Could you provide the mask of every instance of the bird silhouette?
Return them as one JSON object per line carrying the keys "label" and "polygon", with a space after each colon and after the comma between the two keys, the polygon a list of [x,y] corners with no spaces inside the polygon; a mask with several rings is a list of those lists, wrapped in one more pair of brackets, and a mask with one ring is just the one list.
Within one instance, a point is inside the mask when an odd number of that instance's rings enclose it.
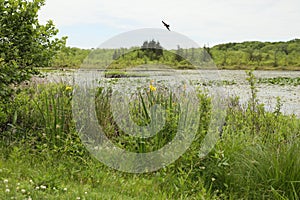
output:
{"label": "bird silhouette", "polygon": [[169,27],[171,26],[167,24],[163,21],[162,20],[163,25],[170,31]]}

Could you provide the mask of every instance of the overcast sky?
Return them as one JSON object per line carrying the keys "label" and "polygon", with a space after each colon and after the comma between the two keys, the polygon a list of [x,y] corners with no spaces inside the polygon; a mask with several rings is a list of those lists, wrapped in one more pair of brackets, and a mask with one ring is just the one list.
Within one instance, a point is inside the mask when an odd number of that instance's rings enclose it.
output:
{"label": "overcast sky", "polygon": [[82,48],[95,48],[107,40],[119,34],[129,31],[146,28],[164,28],[161,22],[163,20],[170,24],[171,30],[184,35],[196,42],[200,46],[207,45],[212,46],[220,43],[231,42],[251,41],[255,40],[262,41],[285,41],[300,37],[300,0],[179,0],[82,0],[46,0],[46,4],[40,11],[39,16],[42,24],[51,18],[60,31],[59,36],[68,36],[67,45]]}

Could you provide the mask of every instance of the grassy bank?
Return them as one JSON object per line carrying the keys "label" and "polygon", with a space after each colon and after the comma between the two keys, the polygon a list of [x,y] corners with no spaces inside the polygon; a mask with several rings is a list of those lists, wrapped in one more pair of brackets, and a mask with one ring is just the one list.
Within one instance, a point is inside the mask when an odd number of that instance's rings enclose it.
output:
{"label": "grassy bank", "polygon": [[[248,81],[252,96],[247,105],[239,105],[237,97],[232,97],[228,102],[226,113],[226,122],[221,130],[217,130],[220,138],[212,151],[204,158],[199,158],[199,151],[202,139],[207,132],[211,114],[211,98],[200,88],[198,96],[201,100],[199,107],[197,137],[185,154],[172,164],[152,173],[140,174],[132,174],[120,172],[109,168],[95,159],[84,147],[76,130],[72,112],[73,87],[61,84],[31,85],[22,89],[11,102],[1,106],[0,181],[0,199],[8,199],[12,198],[21,199],[298,199],[300,195],[300,128],[300,120],[294,116],[285,116],[281,114],[281,101],[277,102],[276,109],[272,112],[265,111],[263,105],[258,103],[255,77],[249,72]],[[134,96],[129,107],[135,122],[141,125],[149,123],[149,108],[158,102],[167,110],[166,123],[163,130],[156,136],[148,140],[140,141],[121,132],[112,119],[112,114],[109,110],[111,94],[110,90],[97,89],[95,101],[99,123],[106,128],[105,132],[108,138],[121,147],[128,150],[139,152],[151,151],[169,142],[176,132],[180,107],[176,104],[177,99],[168,92],[153,84],[152,87],[146,87],[141,95]]]}

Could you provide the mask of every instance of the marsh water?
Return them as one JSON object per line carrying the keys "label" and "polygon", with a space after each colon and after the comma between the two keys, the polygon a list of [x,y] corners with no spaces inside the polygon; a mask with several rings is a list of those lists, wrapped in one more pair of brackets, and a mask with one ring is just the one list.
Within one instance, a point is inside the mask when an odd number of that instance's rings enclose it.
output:
{"label": "marsh water", "polygon": [[[245,71],[241,70],[134,70],[134,77],[128,77],[125,79],[138,80],[144,79],[148,81],[153,79],[158,80],[167,80],[175,82],[181,79],[187,80],[193,84],[208,90],[213,93],[215,89],[221,90],[224,97],[230,97],[238,96],[241,104],[245,105],[251,96],[251,92]],[[281,111],[284,114],[294,114],[298,117],[300,117],[300,85],[292,85],[282,84],[284,85],[261,83],[257,85],[257,97],[260,103],[263,103],[266,109],[271,112],[275,110],[277,99],[278,96],[282,104]],[[84,74],[92,74],[93,77],[99,77],[96,79],[100,81],[103,79],[107,80],[112,79],[103,77],[103,72],[95,70],[95,71],[86,70],[80,72],[76,71],[70,72],[56,72],[46,73],[46,80],[53,82],[65,82],[69,84],[74,84],[75,77],[81,76]],[[262,78],[267,78],[284,77],[295,78],[300,77],[300,71],[254,71],[254,74],[257,79]]]}

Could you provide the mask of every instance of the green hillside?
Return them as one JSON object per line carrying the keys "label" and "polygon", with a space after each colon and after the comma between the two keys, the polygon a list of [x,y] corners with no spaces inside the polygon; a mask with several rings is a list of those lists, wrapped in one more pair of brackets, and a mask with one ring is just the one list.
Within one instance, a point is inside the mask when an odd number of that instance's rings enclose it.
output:
{"label": "green hillside", "polygon": [[215,63],[220,67],[228,68],[229,67],[233,68],[250,67],[265,68],[267,67],[271,69],[300,69],[300,39],[296,39],[286,42],[261,42],[257,41],[238,43],[232,43],[222,44],[214,46],[211,50],[211,54]]}
{"label": "green hillside", "polygon": [[58,68],[79,68],[84,61],[84,66],[95,67],[126,68],[143,64],[165,64],[179,69],[194,68],[193,66],[202,66],[213,63],[220,69],[257,69],[292,70],[300,70],[300,39],[296,39],[285,42],[267,42],[251,41],[239,43],[232,43],[220,44],[213,47],[195,48],[184,49],[179,46],[175,49],[170,51],[162,50],[158,41],[146,41],[139,47],[112,49],[92,49],[88,50],[84,49],[65,47],[59,54],[53,62],[52,66]]}

